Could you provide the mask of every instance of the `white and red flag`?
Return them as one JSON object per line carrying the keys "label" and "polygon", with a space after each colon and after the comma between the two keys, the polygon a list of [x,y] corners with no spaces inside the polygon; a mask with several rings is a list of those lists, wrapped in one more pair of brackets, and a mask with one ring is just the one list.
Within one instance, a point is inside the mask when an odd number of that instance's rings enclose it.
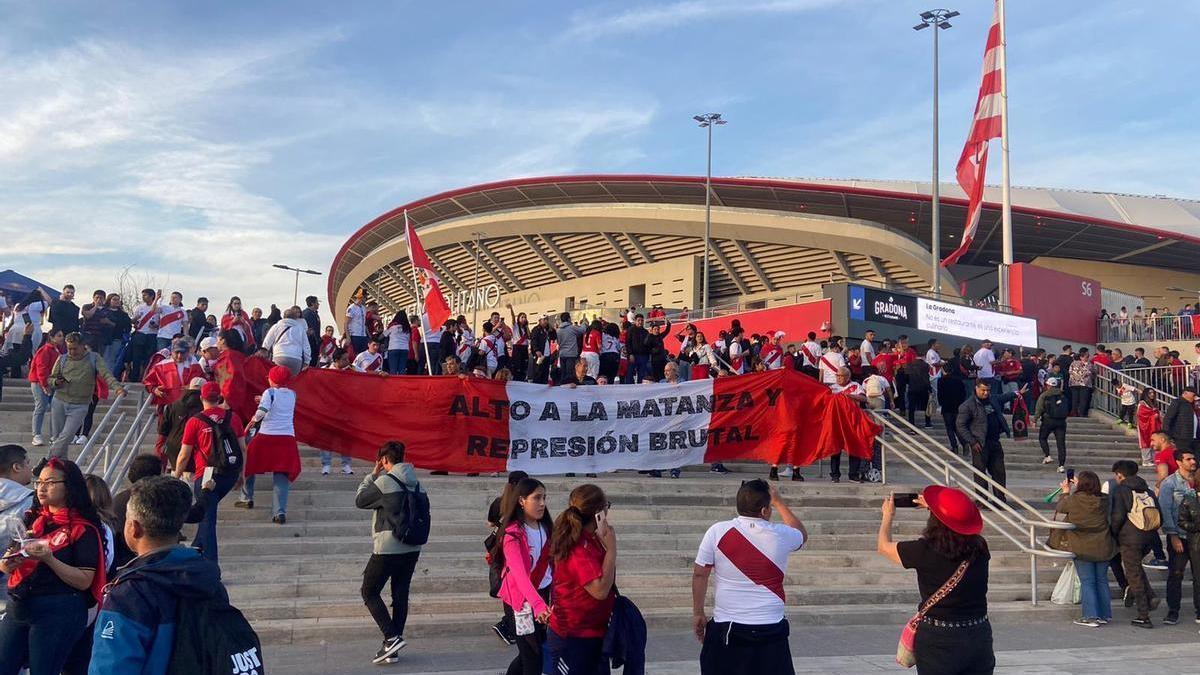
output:
{"label": "white and red flag", "polygon": [[662,469],[737,459],[805,465],[843,451],[860,458],[870,458],[877,426],[849,397],[836,395],[810,377],[789,369],[672,384],[562,387],[459,377],[390,377],[324,369],[308,369],[289,385],[297,392],[296,437],[301,443],[370,460],[376,457],[378,447],[390,439],[404,441],[407,460],[420,468],[464,473],[524,470],[532,475]]}
{"label": "white and red flag", "polygon": [[414,275],[423,310],[422,319],[425,330],[435,330],[442,326],[452,313],[442,291],[440,280],[424,250],[405,212],[406,242],[410,255],[410,260],[414,270]]}
{"label": "white and red flag", "polygon": [[1002,79],[1004,75],[1001,66],[1002,33],[1000,4],[998,0],[995,4],[994,17],[988,33],[984,54],[981,83],[973,120],[966,143],[956,167],[957,179],[968,198],[968,207],[965,227],[960,246],[942,261],[942,266],[947,267],[955,263],[971,246],[979,224],[983,195],[989,144],[990,139],[1002,137]]}

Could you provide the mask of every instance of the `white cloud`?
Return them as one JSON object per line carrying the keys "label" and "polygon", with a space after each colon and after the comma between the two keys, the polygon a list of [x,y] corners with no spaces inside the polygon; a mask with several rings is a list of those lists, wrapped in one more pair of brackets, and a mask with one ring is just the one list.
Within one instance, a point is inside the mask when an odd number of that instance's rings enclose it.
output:
{"label": "white cloud", "polygon": [[684,24],[730,16],[754,14],[777,14],[801,12],[839,4],[839,0],[682,0],[668,4],[647,5],[606,14],[599,12],[587,12],[576,14],[566,35],[571,38],[594,39],[615,35],[646,32],[658,29],[670,29]]}

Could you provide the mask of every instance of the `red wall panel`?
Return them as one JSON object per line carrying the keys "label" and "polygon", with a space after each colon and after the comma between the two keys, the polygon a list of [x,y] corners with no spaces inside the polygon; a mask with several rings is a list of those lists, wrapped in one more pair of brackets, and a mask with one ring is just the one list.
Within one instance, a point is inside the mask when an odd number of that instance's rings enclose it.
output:
{"label": "red wall panel", "polygon": [[1101,285],[1099,281],[1046,268],[1019,262],[1010,268],[1013,312],[1017,314],[1038,319],[1038,331],[1040,335],[1089,344],[1094,344],[1097,339],[1097,321],[1101,308]]}
{"label": "red wall panel", "polygon": [[[710,319],[692,322],[710,343],[715,342],[720,331],[728,329],[733,318],[739,320],[747,336],[782,330],[788,333],[782,343],[803,342],[808,331],[820,331],[822,323],[831,321],[831,299],[820,299],[803,303],[726,315]],[[678,352],[679,342],[672,336],[683,329],[687,322],[679,322],[672,325],[671,331],[672,337],[664,342],[673,354]]]}

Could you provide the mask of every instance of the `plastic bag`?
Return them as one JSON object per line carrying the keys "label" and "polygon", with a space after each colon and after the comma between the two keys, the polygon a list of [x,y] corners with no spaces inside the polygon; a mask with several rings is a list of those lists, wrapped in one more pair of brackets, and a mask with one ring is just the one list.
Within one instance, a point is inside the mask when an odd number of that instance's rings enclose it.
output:
{"label": "plastic bag", "polygon": [[1081,584],[1074,565],[1069,563],[1064,568],[1055,586],[1050,599],[1053,604],[1063,605],[1080,604]]}

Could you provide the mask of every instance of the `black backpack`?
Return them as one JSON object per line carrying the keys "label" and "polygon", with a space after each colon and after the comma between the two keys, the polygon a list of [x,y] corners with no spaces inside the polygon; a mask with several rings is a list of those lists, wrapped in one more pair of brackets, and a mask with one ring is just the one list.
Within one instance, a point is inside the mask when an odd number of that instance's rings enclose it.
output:
{"label": "black backpack", "polygon": [[426,544],[429,538],[431,523],[430,503],[427,494],[418,487],[415,491],[408,489],[404,482],[398,479],[394,474],[387,474],[400,488],[400,509],[392,515],[392,534],[401,542],[408,545],[418,546]]}
{"label": "black backpack", "polygon": [[1046,412],[1047,416],[1052,419],[1059,420],[1068,419],[1070,411],[1070,405],[1065,394],[1061,392],[1047,399]]}
{"label": "black backpack", "polygon": [[229,423],[232,412],[227,410],[223,419],[219,422],[214,421],[207,415],[203,413],[198,414],[193,418],[201,420],[210,427],[211,445],[206,454],[207,463],[213,466],[216,473],[223,474],[238,473],[242,471],[244,460],[243,450]]}
{"label": "black backpack", "polygon": [[203,600],[179,598],[175,630],[176,636],[167,671],[173,675],[264,675],[261,645],[257,635],[241,612],[222,599]]}

